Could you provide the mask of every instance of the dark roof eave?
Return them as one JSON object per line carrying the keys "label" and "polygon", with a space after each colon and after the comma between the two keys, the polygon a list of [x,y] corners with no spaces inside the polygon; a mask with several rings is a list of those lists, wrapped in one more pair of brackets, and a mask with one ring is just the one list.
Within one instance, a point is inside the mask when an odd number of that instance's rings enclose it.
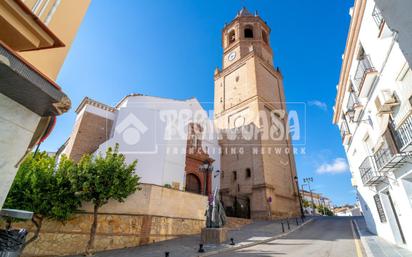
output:
{"label": "dark roof eave", "polygon": [[49,116],[56,116],[68,111],[70,109],[71,105],[70,99],[61,91],[59,86],[54,82],[37,70],[18,55],[1,42],[0,43],[0,92],[15,101],[19,103],[40,116],[44,117]]}

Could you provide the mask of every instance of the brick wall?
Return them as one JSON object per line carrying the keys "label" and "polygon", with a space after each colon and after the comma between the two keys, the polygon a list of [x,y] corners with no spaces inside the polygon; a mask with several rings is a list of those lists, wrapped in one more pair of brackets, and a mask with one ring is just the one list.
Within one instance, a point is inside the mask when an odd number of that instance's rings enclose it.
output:
{"label": "brick wall", "polygon": [[74,126],[74,128],[67,146],[64,152],[67,156],[76,161],[80,160],[83,154],[88,153],[92,153],[96,151],[100,145],[109,139],[111,130],[112,129],[113,121],[110,119],[105,118],[89,112],[85,112],[79,117]]}

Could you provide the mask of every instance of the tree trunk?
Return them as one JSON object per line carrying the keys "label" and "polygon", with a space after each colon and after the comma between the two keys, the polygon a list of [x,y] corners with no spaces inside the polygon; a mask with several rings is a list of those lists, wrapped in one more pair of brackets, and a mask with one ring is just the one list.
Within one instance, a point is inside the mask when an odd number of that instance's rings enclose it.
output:
{"label": "tree trunk", "polygon": [[91,250],[94,248],[94,244],[97,227],[98,213],[99,206],[96,203],[94,206],[93,219],[93,221],[90,232],[90,238],[86,248],[85,255],[88,256],[92,255],[92,254]]}
{"label": "tree trunk", "polygon": [[[43,219],[45,219],[41,216],[34,215],[32,218],[32,222],[33,222],[36,228],[36,229],[32,238],[25,242],[22,248],[23,249],[29,244],[33,242],[38,239],[42,225]],[[38,220],[36,222],[35,216]]]}

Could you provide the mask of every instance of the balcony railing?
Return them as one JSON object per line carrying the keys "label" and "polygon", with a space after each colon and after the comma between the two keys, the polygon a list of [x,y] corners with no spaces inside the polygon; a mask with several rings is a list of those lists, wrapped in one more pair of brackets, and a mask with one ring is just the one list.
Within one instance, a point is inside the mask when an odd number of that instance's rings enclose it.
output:
{"label": "balcony railing", "polygon": [[412,115],[409,115],[396,130],[394,124],[391,124],[393,131],[394,137],[396,144],[400,151],[407,151],[405,152],[411,151],[411,149],[407,149],[412,145]]}
{"label": "balcony railing", "polygon": [[346,120],[343,120],[340,127],[340,131],[343,143],[344,144],[348,144],[350,140],[351,136],[348,125]]}
{"label": "balcony railing", "polygon": [[383,25],[384,21],[384,20],[381,12],[377,6],[375,6],[373,12],[372,11],[372,16],[375,22],[379,28],[380,30]]}
{"label": "balcony railing", "polygon": [[[395,131],[389,126],[383,136],[383,142],[378,149],[372,156],[368,156],[362,163],[359,168],[363,184],[366,186],[376,185],[383,181],[386,177],[386,173],[402,167],[406,163],[410,161],[410,158],[408,154],[400,151],[398,146],[397,137],[394,133],[399,133]],[[405,121],[403,129],[410,128],[408,135],[403,134],[404,141],[409,139],[409,145],[412,140],[412,118],[406,121]],[[401,129],[399,127],[398,131]]]}
{"label": "balcony railing", "polygon": [[362,181],[365,186],[370,186],[378,184],[384,180],[385,178],[376,168],[374,164],[374,160],[372,156],[367,156],[360,166],[359,169]]}
{"label": "balcony railing", "polygon": [[362,107],[355,93],[353,92],[352,91],[349,95],[347,105],[347,110],[346,114],[347,114],[351,122],[355,122],[358,120]]}
{"label": "balcony railing", "polygon": [[391,150],[391,149],[387,144],[385,140],[385,143],[373,154],[374,160],[375,160],[377,169],[380,170],[386,166],[392,159],[396,154],[395,152]]}
{"label": "balcony railing", "polygon": [[359,94],[361,94],[364,88],[367,77],[368,74],[376,71],[372,64],[372,63],[369,56],[368,55],[364,55],[359,61],[354,78],[354,84],[358,90]]}
{"label": "balcony railing", "polygon": [[409,159],[407,154],[400,152],[399,148],[396,142],[396,132],[390,126],[386,131],[383,136],[383,143],[373,155],[373,156],[377,170],[381,172],[386,172],[393,171],[393,169],[399,168],[405,164]]}
{"label": "balcony railing", "polygon": [[360,104],[359,103],[358,99],[354,93],[352,91],[349,95],[349,96],[347,104],[347,109],[349,110],[351,110],[355,109],[356,106]]}

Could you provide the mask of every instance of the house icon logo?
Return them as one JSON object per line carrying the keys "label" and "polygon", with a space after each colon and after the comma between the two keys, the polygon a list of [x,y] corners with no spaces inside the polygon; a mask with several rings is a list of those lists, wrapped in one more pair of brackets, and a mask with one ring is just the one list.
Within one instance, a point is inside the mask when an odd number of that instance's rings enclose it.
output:
{"label": "house icon logo", "polygon": [[127,115],[125,119],[117,125],[115,129],[116,133],[121,134],[124,142],[125,143],[129,145],[136,145],[141,139],[142,135],[146,133],[148,129],[142,121],[137,118],[134,114],[130,113],[131,114]]}

